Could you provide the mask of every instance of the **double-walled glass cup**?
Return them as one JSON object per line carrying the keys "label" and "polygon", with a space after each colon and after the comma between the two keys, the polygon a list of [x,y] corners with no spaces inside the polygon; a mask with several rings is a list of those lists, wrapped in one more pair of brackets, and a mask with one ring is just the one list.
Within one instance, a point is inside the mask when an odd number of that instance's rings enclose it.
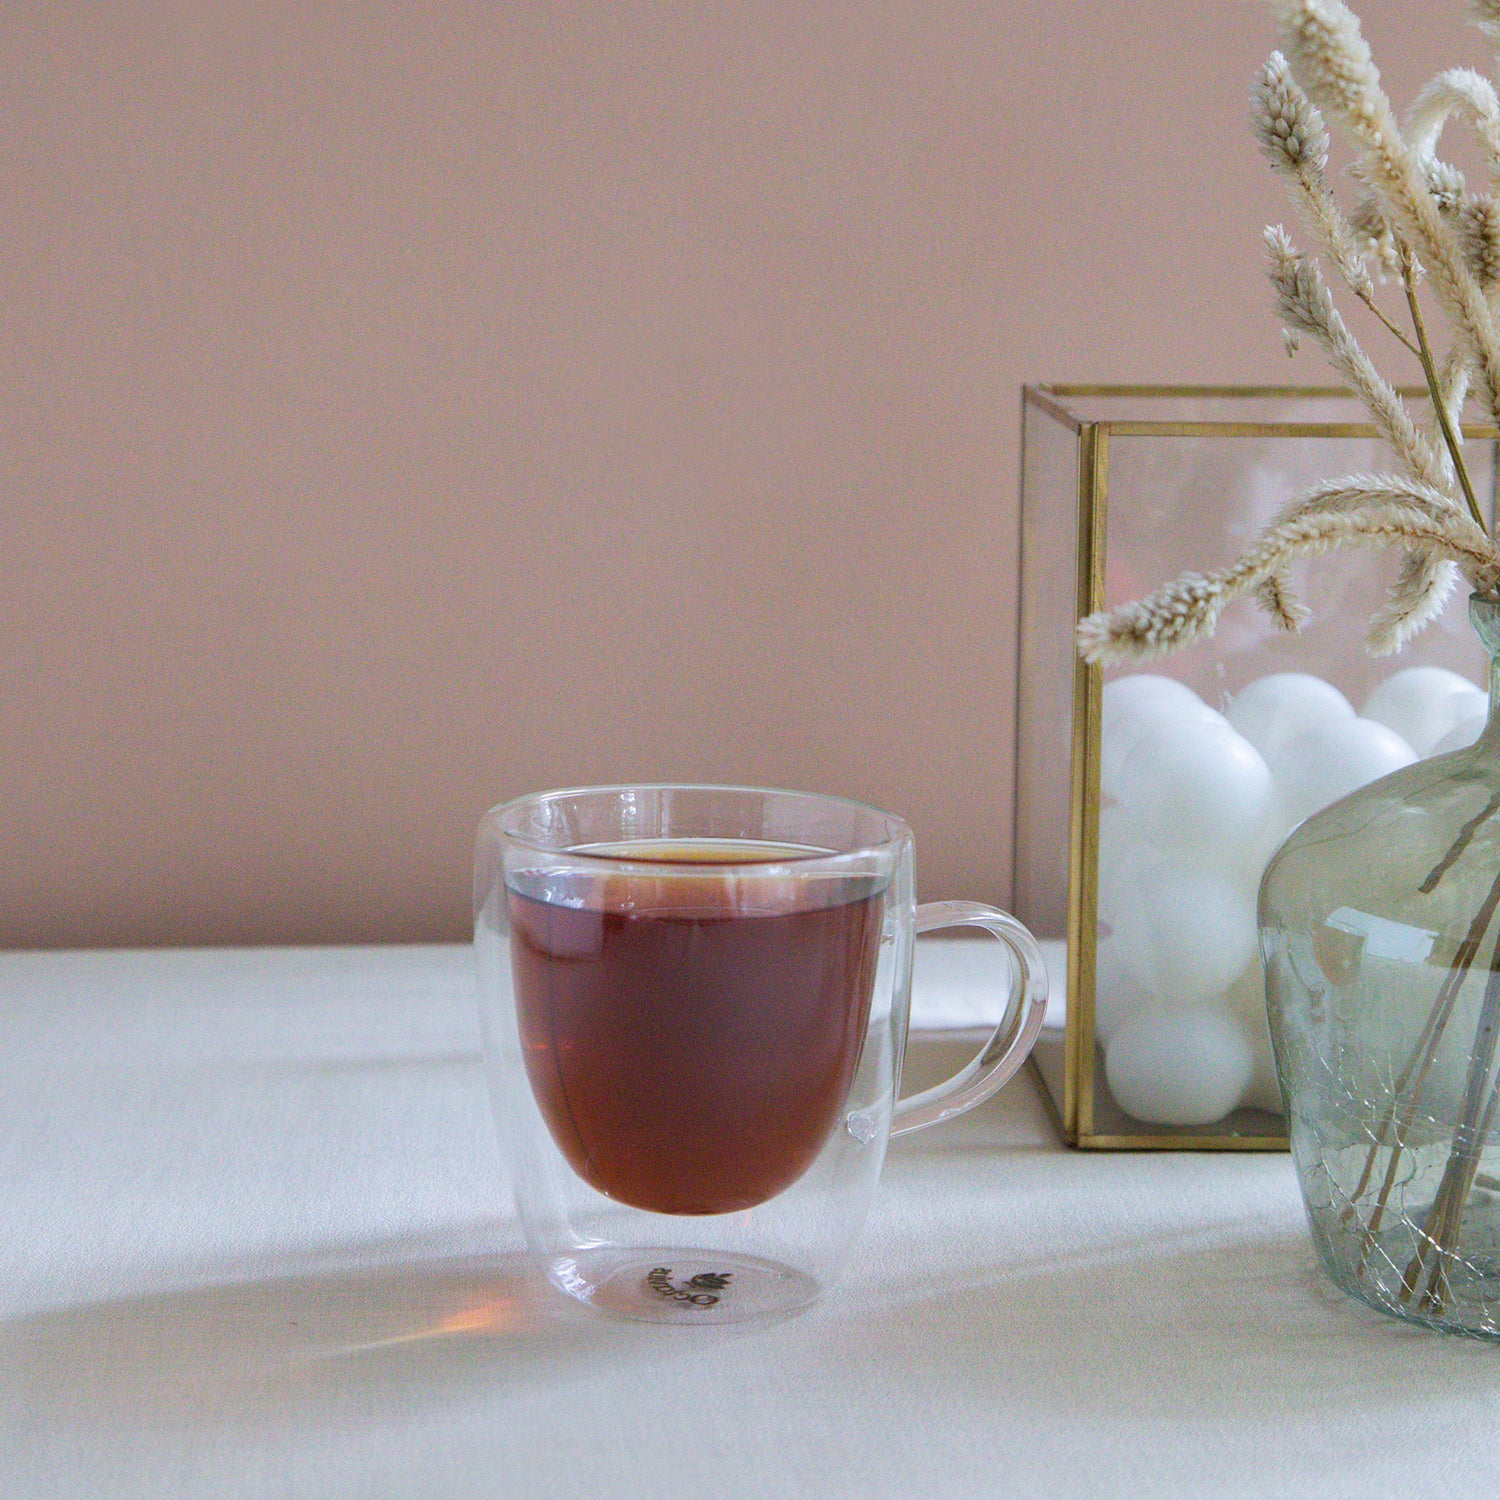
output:
{"label": "double-walled glass cup", "polygon": [[[867,1213],[890,1136],[940,1121],[985,1100],[1020,1068],[1043,1022],[1047,985],[1042,957],[1028,932],[1004,912],[963,901],[914,906],[912,833],[899,819],[851,801],[799,793],[731,787],[635,786],[545,792],[497,806],[480,822],[475,869],[475,939],[489,1096],[529,1247],[560,1290],[613,1314],[650,1321],[713,1323],[781,1314],[810,1301],[832,1282]],[[938,1088],[898,1101],[916,932],[957,925],[982,926],[1010,952],[1010,1003],[993,1037],[966,1068]]]}

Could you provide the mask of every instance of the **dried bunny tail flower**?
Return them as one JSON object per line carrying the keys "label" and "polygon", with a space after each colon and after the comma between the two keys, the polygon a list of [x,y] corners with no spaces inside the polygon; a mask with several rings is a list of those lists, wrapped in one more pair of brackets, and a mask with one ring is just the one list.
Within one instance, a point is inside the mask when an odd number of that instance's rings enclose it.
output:
{"label": "dried bunny tail flower", "polygon": [[1289,65],[1282,53],[1274,52],[1260,71],[1252,95],[1252,130],[1276,172],[1287,180],[1308,227],[1347,285],[1366,301],[1374,296],[1373,282],[1353,229],[1333,200],[1324,180],[1329,140],[1321,115],[1292,77]]}
{"label": "dried bunny tail flower", "polygon": [[1470,367],[1461,349],[1454,347],[1448,351],[1439,374],[1439,390],[1447,410],[1458,434],[1461,438],[1460,422],[1470,380]]}
{"label": "dried bunny tail flower", "polygon": [[[1383,608],[1373,618],[1367,640],[1371,653],[1378,656],[1395,653],[1441,611],[1456,584],[1456,565],[1426,548],[1413,548],[1404,552],[1398,577]],[[1366,504],[1368,495],[1390,490],[1402,481],[1383,475],[1351,474],[1340,482],[1343,488],[1316,491],[1286,505],[1270,524],[1281,525],[1309,514],[1329,514],[1354,511]],[[1416,505],[1436,520],[1455,513],[1455,504],[1448,496],[1405,487],[1405,503]]]}
{"label": "dried bunny tail flower", "polygon": [[1358,482],[1349,488],[1347,479],[1323,487],[1312,496],[1306,513],[1267,529],[1255,547],[1222,575],[1225,589],[1237,594],[1255,585],[1270,567],[1281,565],[1295,557],[1329,550],[1346,542],[1372,546],[1407,542],[1447,557],[1459,565],[1477,592],[1493,595],[1500,581],[1500,547],[1464,513],[1453,508],[1447,496],[1396,476],[1352,476]]}
{"label": "dried bunny tail flower", "polygon": [[1395,502],[1421,511],[1436,522],[1464,512],[1446,493],[1398,475],[1378,473],[1353,472],[1287,503],[1272,517],[1267,529],[1273,530],[1309,515],[1348,514],[1364,508],[1373,503]]}
{"label": "dried bunny tail flower", "polygon": [[[1478,593],[1493,594],[1500,579],[1500,549],[1466,516],[1449,510],[1435,516],[1430,508],[1443,497],[1394,479],[1377,490],[1339,485],[1326,486],[1309,500],[1322,499],[1325,507],[1268,528],[1253,548],[1228,568],[1209,575],[1185,574],[1143,600],[1089,616],[1076,629],[1077,646],[1085,661],[1102,664],[1149,659],[1212,634],[1225,605],[1257,589],[1297,557],[1321,553],[1342,546],[1384,547],[1404,542],[1456,561]],[[1353,497],[1365,502],[1349,509],[1345,503]]]}
{"label": "dried bunny tail flower", "polygon": [[1451,559],[1438,556],[1428,549],[1409,550],[1403,555],[1398,576],[1386,603],[1371,620],[1366,643],[1372,655],[1383,656],[1398,652],[1442,611],[1458,582],[1459,569]]}
{"label": "dried bunny tail flower", "polygon": [[1283,54],[1276,50],[1262,66],[1252,93],[1252,128],[1264,152],[1274,165],[1302,174],[1321,185],[1328,154],[1329,138],[1321,116],[1292,77],[1290,68]]}
{"label": "dried bunny tail flower", "polygon": [[1445,162],[1435,159],[1426,162],[1424,169],[1427,187],[1440,214],[1450,217],[1458,212],[1464,200],[1466,181],[1460,170]]}
{"label": "dried bunny tail flower", "polygon": [[1488,293],[1500,285],[1500,205],[1488,194],[1467,199],[1459,213],[1458,228],[1466,264],[1482,290]]}
{"label": "dried bunny tail flower", "polygon": [[1084,618],[1076,628],[1076,645],[1085,662],[1110,665],[1129,660],[1149,660],[1214,633],[1220,613],[1227,602],[1221,580],[1187,572],[1144,599]]}
{"label": "dried bunny tail flower", "polygon": [[1451,467],[1446,452],[1435,447],[1421,434],[1395,389],[1382,378],[1346,326],[1314,261],[1297,250],[1282,226],[1267,226],[1268,274],[1277,295],[1277,310],[1283,324],[1295,333],[1309,334],[1321,345],[1329,361],[1365,404],[1385,440],[1416,479],[1442,490],[1452,482]]}
{"label": "dried bunny tail flower", "polygon": [[1304,87],[1323,105],[1344,115],[1362,112],[1380,91],[1380,77],[1356,17],[1338,0],[1272,0],[1271,8],[1287,36],[1289,50]]}
{"label": "dried bunny tail flower", "polygon": [[1435,155],[1438,140],[1449,117],[1459,111],[1470,117],[1492,172],[1500,169],[1500,101],[1491,82],[1472,68],[1453,68],[1440,73],[1423,87],[1406,116],[1405,137],[1419,159],[1427,160]]}
{"label": "dried bunny tail flower", "polygon": [[1277,627],[1290,634],[1299,634],[1311,617],[1311,611],[1295,596],[1286,573],[1278,568],[1253,590],[1254,600],[1271,618]]}
{"label": "dried bunny tail flower", "polygon": [[1429,274],[1434,290],[1457,334],[1471,347],[1486,404],[1492,416],[1500,417],[1500,335],[1485,297],[1468,270],[1455,235],[1445,223],[1424,178],[1422,166],[1402,135],[1355,17],[1340,0],[1274,0],[1287,36],[1287,49],[1298,78],[1325,114],[1341,120],[1362,149],[1365,178],[1379,193],[1396,234],[1408,242]]}
{"label": "dried bunny tail flower", "polygon": [[1500,45],[1500,0],[1470,0],[1470,16],[1476,26],[1493,42]]}
{"label": "dried bunny tail flower", "polygon": [[[1323,488],[1289,502],[1275,514],[1269,524],[1273,528],[1312,514],[1347,513],[1366,505],[1368,495],[1402,487],[1407,503],[1418,505],[1435,518],[1451,513],[1456,507],[1446,496],[1415,487],[1405,487],[1401,478],[1354,473],[1347,476],[1333,489]],[[1283,571],[1279,570],[1255,591],[1256,600],[1281,628],[1291,633],[1298,633],[1309,616],[1305,607],[1295,600],[1289,579]]]}
{"label": "dried bunny tail flower", "polygon": [[[1350,226],[1356,249],[1367,262],[1374,261],[1379,280],[1400,279],[1401,265],[1399,248],[1377,198],[1365,188],[1350,218]],[[1356,180],[1361,180],[1355,171]]]}

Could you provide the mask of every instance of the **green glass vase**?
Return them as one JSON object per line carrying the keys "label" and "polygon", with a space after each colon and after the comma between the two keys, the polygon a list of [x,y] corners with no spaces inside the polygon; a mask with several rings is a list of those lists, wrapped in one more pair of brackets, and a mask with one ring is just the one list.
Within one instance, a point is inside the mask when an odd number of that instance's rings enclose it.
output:
{"label": "green glass vase", "polygon": [[1496,1068],[1500,1026],[1500,683],[1500,600],[1474,596],[1470,616],[1491,658],[1490,719],[1476,745],[1406,767],[1346,797],[1299,825],[1272,859],[1261,886],[1259,916],[1271,1030],[1295,1163],[1318,1251],[1333,1280],[1346,1291],[1392,1316],[1451,1331],[1500,1339],[1500,1081]]}

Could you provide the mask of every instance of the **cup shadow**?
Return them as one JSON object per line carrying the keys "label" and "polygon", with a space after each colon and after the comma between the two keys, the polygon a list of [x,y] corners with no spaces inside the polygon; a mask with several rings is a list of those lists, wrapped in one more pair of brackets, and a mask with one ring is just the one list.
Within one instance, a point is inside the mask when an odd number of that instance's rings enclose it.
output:
{"label": "cup shadow", "polygon": [[30,1418],[129,1424],[197,1424],[232,1414],[265,1420],[294,1412],[300,1421],[388,1420],[393,1403],[409,1414],[414,1403],[442,1402],[481,1382],[488,1392],[519,1385],[545,1370],[549,1379],[596,1373],[602,1362],[631,1356],[651,1330],[609,1323],[551,1290],[519,1253],[429,1259],[373,1268],[230,1282],[48,1310],[0,1323],[0,1385]]}

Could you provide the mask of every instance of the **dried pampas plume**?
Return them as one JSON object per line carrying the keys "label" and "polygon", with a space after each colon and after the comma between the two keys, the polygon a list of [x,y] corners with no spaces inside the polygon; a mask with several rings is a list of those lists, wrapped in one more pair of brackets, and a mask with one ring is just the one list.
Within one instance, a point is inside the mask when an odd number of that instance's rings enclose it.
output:
{"label": "dried pampas plume", "polygon": [[1428,183],[1427,160],[1404,138],[1354,14],[1339,0],[1278,0],[1274,7],[1282,21],[1286,52],[1295,76],[1320,110],[1343,126],[1360,155],[1362,173],[1379,198],[1393,231],[1424,270],[1457,339],[1463,343],[1476,368],[1481,390],[1492,415],[1500,408],[1500,339],[1488,302],[1464,263],[1463,252]]}
{"label": "dried pampas plume", "polygon": [[1395,388],[1381,377],[1340,316],[1315,261],[1298,251],[1280,225],[1267,227],[1268,275],[1275,291],[1277,310],[1285,327],[1316,340],[1332,366],[1364,403],[1384,438],[1414,477],[1429,485],[1445,487],[1451,480],[1451,467],[1446,455],[1439,456],[1420,432]]}
{"label": "dried pampas plume", "polygon": [[1480,286],[1487,294],[1492,293],[1500,281],[1500,209],[1492,195],[1470,197],[1460,212],[1459,228],[1466,264]]}
{"label": "dried pampas plume", "polygon": [[1352,227],[1337,206],[1324,180],[1330,139],[1320,115],[1293,79],[1285,58],[1274,52],[1262,69],[1252,97],[1252,128],[1273,169],[1288,183],[1319,244],[1346,283],[1363,300],[1374,296],[1374,284]]}
{"label": "dried pampas plume", "polygon": [[1254,547],[1228,568],[1206,575],[1186,573],[1143,600],[1085,618],[1078,627],[1079,648],[1086,661],[1102,664],[1154,658],[1211,634],[1224,607],[1237,598],[1256,592],[1292,560],[1346,546],[1377,548],[1406,544],[1457,562],[1477,592],[1492,593],[1500,579],[1500,553],[1482,530],[1434,494],[1389,475],[1383,482],[1350,488],[1334,486],[1307,499],[1305,513],[1269,527]]}
{"label": "dried pampas plume", "polygon": [[[1461,411],[1472,389],[1490,419],[1500,425],[1500,334],[1491,300],[1500,308],[1500,209],[1494,192],[1471,192],[1463,174],[1437,154],[1446,125],[1459,120],[1475,132],[1495,189],[1500,182],[1500,98],[1490,80],[1471,68],[1446,69],[1422,89],[1400,125],[1355,16],[1341,0],[1270,0],[1284,39],[1259,72],[1252,91],[1251,130],[1296,207],[1313,248],[1303,253],[1279,224],[1266,230],[1267,269],[1288,355],[1312,344],[1365,407],[1397,465],[1394,473],[1346,475],[1287,505],[1244,556],[1218,572],[1185,574],[1144,599],[1092,615],[1078,625],[1078,650],[1091,663],[1151,658],[1212,635],[1224,607],[1249,596],[1285,631],[1301,630],[1309,612],[1292,594],[1287,568],[1296,559],[1341,547],[1396,548],[1404,554],[1395,581],[1368,629],[1368,645],[1377,655],[1398,650],[1440,611],[1461,576],[1475,592],[1494,596],[1500,587],[1500,553],[1477,501],[1462,452]],[[1320,269],[1319,258],[1421,364],[1433,411],[1420,422],[1351,332]],[[1339,126],[1357,155],[1349,170],[1359,189],[1355,208],[1346,216],[1328,185],[1329,122]],[[1471,0],[1471,18],[1500,49],[1500,0]],[[1377,301],[1374,268],[1400,281],[1406,314],[1394,316]],[[1422,308],[1423,286],[1443,315],[1450,346],[1436,354]]]}

